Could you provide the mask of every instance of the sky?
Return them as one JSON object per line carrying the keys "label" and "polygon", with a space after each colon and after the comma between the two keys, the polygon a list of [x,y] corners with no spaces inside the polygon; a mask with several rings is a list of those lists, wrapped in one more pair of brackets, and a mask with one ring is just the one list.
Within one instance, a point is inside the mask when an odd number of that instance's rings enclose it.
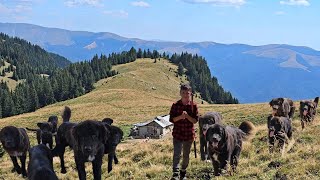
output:
{"label": "sky", "polygon": [[320,0],[0,0],[0,22],[21,23],[28,23],[48,27],[53,27],[71,30],[77,30],[95,32],[111,32],[125,37],[149,40],[158,40],[192,42],[211,41],[219,43],[238,43],[254,45],[277,44],[286,44],[302,46],[308,46],[320,51]]}

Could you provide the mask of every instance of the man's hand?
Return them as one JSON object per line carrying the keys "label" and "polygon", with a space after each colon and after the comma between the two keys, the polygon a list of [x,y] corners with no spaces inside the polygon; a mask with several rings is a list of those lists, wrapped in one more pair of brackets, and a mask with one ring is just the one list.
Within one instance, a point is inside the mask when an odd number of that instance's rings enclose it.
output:
{"label": "man's hand", "polygon": [[189,115],[186,111],[183,111],[182,115],[183,114],[186,116],[184,117],[188,119],[188,120],[194,124],[198,121],[197,120]]}

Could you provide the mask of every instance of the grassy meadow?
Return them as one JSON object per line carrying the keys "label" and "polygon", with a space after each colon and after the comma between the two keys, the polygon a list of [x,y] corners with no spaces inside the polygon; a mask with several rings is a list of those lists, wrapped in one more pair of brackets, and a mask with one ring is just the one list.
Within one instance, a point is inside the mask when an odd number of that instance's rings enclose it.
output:
{"label": "grassy meadow", "polygon": [[[148,120],[156,116],[168,114],[172,103],[179,98],[179,85],[181,81],[185,81],[185,77],[176,77],[176,66],[162,59],[156,63],[150,59],[140,59],[134,62],[113,67],[121,74],[101,80],[95,84],[95,90],[83,96],[48,106],[33,112],[2,119],[0,119],[0,128],[9,125],[14,125],[18,127],[36,127],[37,122],[46,121],[50,115],[58,115],[61,123],[61,112],[64,106],[69,106],[72,110],[71,121],[77,122],[89,119],[101,120],[106,117],[114,118],[114,124],[120,126],[128,135],[131,124]],[[245,143],[241,154],[238,168],[236,174],[223,176],[216,179],[275,179],[283,177],[290,179],[320,179],[320,138],[316,138],[320,132],[319,118],[317,117],[314,124],[301,131],[297,109],[295,113],[293,136],[296,142],[291,150],[281,158],[279,153],[269,154],[268,149],[266,119],[271,110],[267,103],[255,104],[223,105],[212,105],[205,103],[201,104],[201,99],[196,98],[200,114],[211,111],[216,111],[221,113],[226,124],[238,125],[245,120],[251,120],[256,126],[256,136],[250,141]],[[102,179],[118,180],[135,179],[139,180],[150,179],[162,180],[171,178],[171,169],[173,148],[171,135],[169,133],[165,138],[158,140],[151,140],[147,142],[143,140],[133,140],[126,138],[118,147],[117,152],[119,164],[113,166],[113,171],[108,175],[107,168],[107,156],[105,156],[102,168]],[[198,158],[194,159],[193,148],[188,169],[188,175],[190,179],[213,179],[212,164],[200,161],[199,143],[197,139],[197,148]],[[72,153],[68,147],[65,155],[67,174],[60,174],[60,162],[58,157],[54,158],[54,167],[59,179],[69,180],[78,178]],[[0,179],[23,179],[21,175],[11,173],[12,163],[9,156],[5,154],[0,160]],[[91,166],[89,162],[86,167],[87,173],[87,179],[93,179]],[[35,133],[28,132],[32,145],[36,144]],[[268,167],[271,162],[279,162],[280,166],[276,168]]]}
{"label": "grassy meadow", "polygon": [[[0,82],[2,81],[7,83],[7,84],[9,88],[9,89],[14,90],[18,84],[24,81],[25,80],[20,80],[16,81],[16,80],[10,78],[13,76],[13,72],[12,71],[5,74],[7,75],[4,76],[0,76]],[[5,61],[5,66],[1,66],[0,68],[0,72],[2,72],[4,68],[8,68],[10,65],[11,64]]]}

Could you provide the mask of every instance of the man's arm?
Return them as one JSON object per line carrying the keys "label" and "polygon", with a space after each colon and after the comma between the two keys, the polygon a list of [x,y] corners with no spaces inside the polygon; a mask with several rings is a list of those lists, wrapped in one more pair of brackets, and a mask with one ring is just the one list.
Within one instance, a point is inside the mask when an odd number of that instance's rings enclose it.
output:
{"label": "man's arm", "polygon": [[170,117],[169,121],[173,123],[186,118],[184,114],[178,115],[177,112],[177,108],[175,104],[173,104],[170,111]]}
{"label": "man's arm", "polygon": [[194,114],[192,115],[195,117],[193,117],[188,114],[187,113],[186,111],[186,118],[191,122],[194,124],[198,122],[198,110],[197,105],[194,105],[194,109],[192,110],[194,110]]}

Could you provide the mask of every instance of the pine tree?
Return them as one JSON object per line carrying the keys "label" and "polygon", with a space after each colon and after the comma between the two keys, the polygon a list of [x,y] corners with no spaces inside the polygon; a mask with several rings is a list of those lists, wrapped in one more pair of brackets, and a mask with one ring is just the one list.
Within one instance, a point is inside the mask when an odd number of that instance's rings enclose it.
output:
{"label": "pine tree", "polygon": [[182,76],[184,73],[184,67],[181,62],[178,64],[178,75]]}
{"label": "pine tree", "polygon": [[137,58],[143,58],[143,53],[141,49],[142,48],[139,48],[137,54]]}
{"label": "pine tree", "polygon": [[39,101],[36,89],[35,90],[34,84],[31,84],[29,87],[30,97],[29,102],[30,102],[29,106],[30,110],[29,108],[30,111],[34,111],[40,107],[39,102]]}

